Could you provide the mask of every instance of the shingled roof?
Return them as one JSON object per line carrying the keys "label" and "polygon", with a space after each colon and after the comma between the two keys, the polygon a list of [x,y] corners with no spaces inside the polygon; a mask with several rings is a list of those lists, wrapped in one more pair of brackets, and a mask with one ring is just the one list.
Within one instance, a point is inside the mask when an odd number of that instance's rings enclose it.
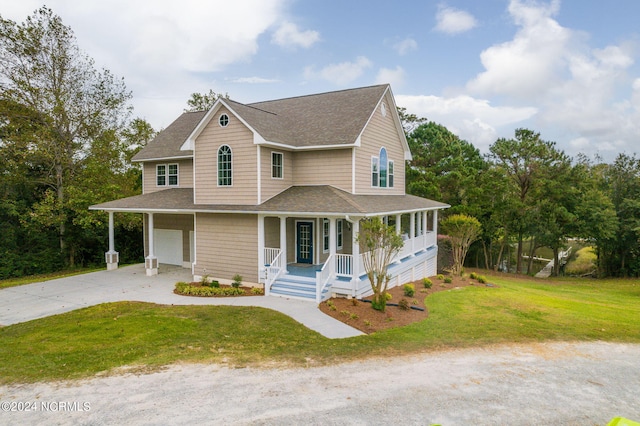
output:
{"label": "shingled roof", "polygon": [[190,150],[180,150],[181,146],[205,115],[207,111],[201,111],[197,112],[185,112],[166,128],[162,131],[139,152],[132,158],[133,162],[169,158],[191,157],[194,153]]}
{"label": "shingled roof", "polygon": [[182,114],[134,157],[132,161],[142,161],[166,158],[192,157],[193,151],[180,149],[187,139],[194,136],[194,131],[205,124],[220,106],[225,105],[240,117],[266,141],[290,146],[294,149],[303,149],[311,147],[336,146],[354,144],[367,123],[378,103],[389,88],[387,84],[372,86],[248,104],[244,104],[228,99],[219,99],[211,111],[190,112]]}
{"label": "shingled roof", "polygon": [[193,204],[193,190],[189,188],[174,188],[126,198],[91,206],[92,210],[143,212],[188,213],[195,212],[223,212],[246,213],[315,215],[332,214],[363,216],[383,215],[422,210],[448,208],[448,204],[410,195],[355,195],[329,185],[318,186],[293,186],[259,205],[209,204]]}

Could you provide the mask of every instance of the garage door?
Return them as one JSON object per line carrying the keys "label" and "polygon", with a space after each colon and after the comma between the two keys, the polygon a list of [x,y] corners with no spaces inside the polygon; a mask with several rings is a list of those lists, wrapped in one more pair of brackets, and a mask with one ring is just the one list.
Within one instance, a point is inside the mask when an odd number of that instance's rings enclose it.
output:
{"label": "garage door", "polygon": [[182,266],[183,248],[182,231],[176,230],[154,229],[154,237],[155,253],[159,263]]}

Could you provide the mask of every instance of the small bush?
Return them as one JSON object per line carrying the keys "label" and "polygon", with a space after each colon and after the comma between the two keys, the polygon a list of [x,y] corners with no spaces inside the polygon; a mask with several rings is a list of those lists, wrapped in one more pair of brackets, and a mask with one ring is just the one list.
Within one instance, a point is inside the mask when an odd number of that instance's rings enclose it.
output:
{"label": "small bush", "polygon": [[177,283],[175,288],[175,292],[182,295],[197,296],[209,297],[218,296],[236,296],[243,295],[244,291],[241,289],[231,287],[227,288],[212,287],[202,286],[193,286],[187,283]]}
{"label": "small bush", "polygon": [[444,282],[448,284],[452,283],[452,281],[453,281],[451,277],[446,277],[444,280]]}
{"label": "small bush", "polygon": [[443,274],[438,274],[437,277],[438,280],[444,280],[444,278],[445,278]]}
{"label": "small bush", "polygon": [[239,288],[241,285],[243,277],[241,275],[237,274],[236,273],[233,277],[232,287],[235,288]]}
{"label": "small bush", "polygon": [[404,284],[403,287],[403,291],[405,296],[409,297],[413,297],[415,293],[415,286],[411,284]]}
{"label": "small bush", "polygon": [[488,283],[487,282],[487,280],[485,276],[483,276],[479,275],[477,278],[478,282],[482,284]]}
{"label": "small bush", "polygon": [[252,287],[251,292],[252,294],[256,295],[260,295],[264,294],[264,292],[262,288],[258,287]]}
{"label": "small bush", "polygon": [[351,319],[356,320],[360,317],[355,313],[351,313],[350,316]]}
{"label": "small bush", "polygon": [[209,283],[209,284],[210,287],[215,288],[219,288],[220,286],[219,281],[215,280],[214,280]]}
{"label": "small bush", "polygon": [[474,272],[473,272],[470,274],[470,278],[475,280],[476,278],[477,280],[478,274]]}
{"label": "small bush", "polygon": [[385,297],[387,301],[393,300],[392,299],[392,295],[390,293],[386,292],[385,293]]}
{"label": "small bush", "polygon": [[206,286],[208,287],[210,283],[209,282],[209,275],[205,274],[201,277],[201,278],[200,282],[201,286]]}
{"label": "small bush", "polygon": [[357,306],[359,303],[358,299],[354,298],[351,299],[351,303],[353,306]]}
{"label": "small bush", "polygon": [[409,302],[406,299],[402,298],[398,303],[398,307],[402,310],[408,311],[410,308]]}
{"label": "small bush", "polygon": [[428,278],[424,277],[422,281],[423,283],[424,288],[428,289],[432,287],[432,281]]}

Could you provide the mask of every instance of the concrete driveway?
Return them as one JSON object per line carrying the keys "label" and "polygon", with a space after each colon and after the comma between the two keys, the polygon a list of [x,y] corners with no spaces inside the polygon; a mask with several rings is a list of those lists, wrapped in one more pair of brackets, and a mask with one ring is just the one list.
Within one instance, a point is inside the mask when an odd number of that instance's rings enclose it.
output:
{"label": "concrete driveway", "polygon": [[225,305],[262,307],[279,311],[289,316],[311,329],[329,338],[343,338],[361,335],[361,332],[322,313],[313,302],[274,297],[250,296],[231,298],[209,298],[180,296],[172,292],[177,281],[191,281],[190,271],[184,268],[161,265],[159,275],[149,277],[145,275],[144,264],[122,267],[113,271],[102,271],[20,286],[0,289],[0,325],[4,326],[32,320],[62,313],[103,303],[122,301],[137,301],[171,305]]}

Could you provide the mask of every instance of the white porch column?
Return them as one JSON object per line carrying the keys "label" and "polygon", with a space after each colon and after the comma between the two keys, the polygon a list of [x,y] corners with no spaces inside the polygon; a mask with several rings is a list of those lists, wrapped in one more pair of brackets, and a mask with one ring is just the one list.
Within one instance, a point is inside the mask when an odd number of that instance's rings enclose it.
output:
{"label": "white porch column", "polygon": [[260,283],[264,282],[266,270],[265,265],[265,234],[264,230],[265,224],[265,219],[264,215],[259,214],[258,217],[258,268],[259,266],[258,275],[258,282]]}
{"label": "white porch column", "polygon": [[423,211],[422,214],[423,224],[422,222],[423,234],[423,239],[422,248],[426,248],[428,243],[427,244],[428,239],[427,234],[428,236],[428,228],[427,224],[428,220],[428,211]]}
{"label": "white porch column", "polygon": [[283,265],[284,265],[284,273],[288,273],[287,268],[287,243],[286,220],[286,216],[280,216],[280,247]]}
{"label": "white porch column", "polygon": [[360,222],[359,219],[354,219],[352,223],[352,297],[355,297],[358,289],[359,283],[359,277],[361,273],[360,268],[360,246],[357,240],[359,233],[359,226]]}
{"label": "white porch column", "polygon": [[411,243],[411,257],[415,251],[414,243],[416,226],[416,214],[417,213],[414,212],[410,213],[410,232],[409,236]]}
{"label": "white porch column", "polygon": [[148,240],[149,246],[148,251],[148,255],[145,259],[145,267],[147,276],[153,276],[158,274],[158,260],[155,256],[154,247],[154,230],[153,213],[148,213]]}
{"label": "white porch column", "polygon": [[333,257],[336,253],[337,249],[337,243],[336,222],[336,218],[330,216],[329,221],[329,255]]}
{"label": "white porch column", "polygon": [[105,258],[107,265],[107,270],[114,270],[118,268],[119,257],[119,253],[115,251],[114,225],[114,212],[108,212],[109,218],[109,234],[108,232],[109,240],[109,251],[105,253]]}
{"label": "white porch column", "polygon": [[438,214],[438,210],[434,210],[433,213],[433,231],[436,237],[436,242],[437,240],[438,231],[437,226]]}
{"label": "white porch column", "polygon": [[396,233],[399,235],[401,235],[402,230],[401,229],[401,214],[396,214],[395,225]]}

